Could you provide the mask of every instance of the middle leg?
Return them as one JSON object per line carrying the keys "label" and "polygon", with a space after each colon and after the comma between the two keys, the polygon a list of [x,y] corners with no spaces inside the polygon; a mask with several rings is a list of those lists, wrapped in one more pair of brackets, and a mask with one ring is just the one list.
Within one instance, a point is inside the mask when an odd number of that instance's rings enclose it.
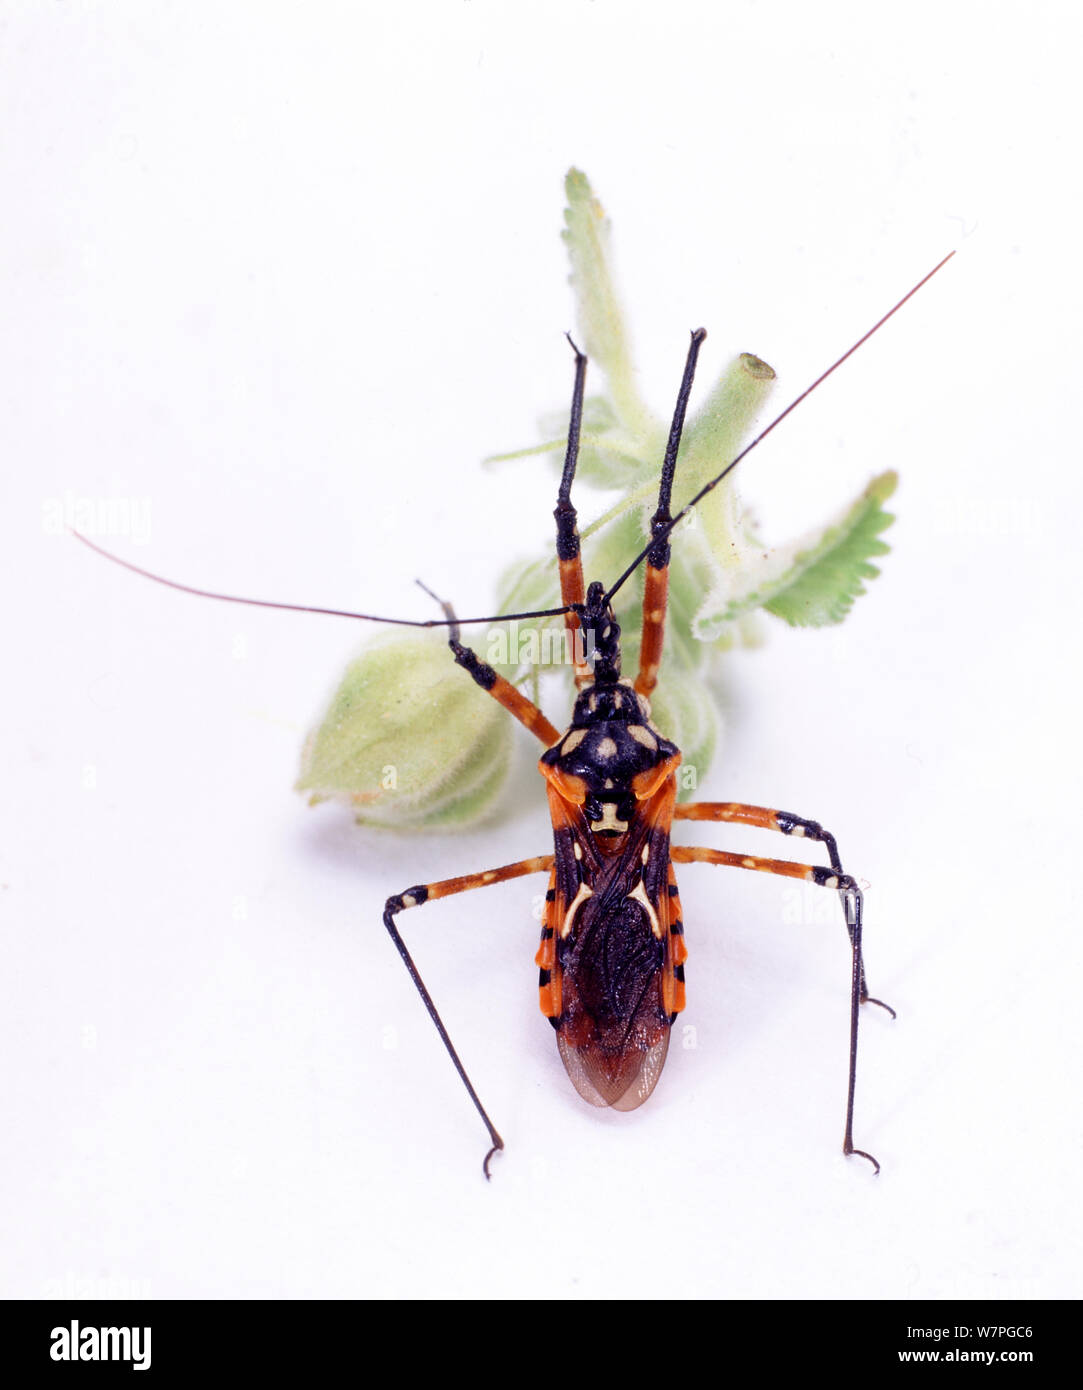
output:
{"label": "middle leg", "polygon": [[[818,822],[800,817],[784,811],[741,803],[698,802],[678,804],[674,812],[674,819],[741,824],[772,830],[797,838],[805,838],[825,845],[834,875],[845,878],[835,837]],[[895,1017],[895,1011],[883,1001],[868,994],[863,955],[859,958],[860,978],[860,1002],[876,1003]],[[854,937],[850,924],[846,890],[839,886],[839,895],[844,911],[852,946]]]}

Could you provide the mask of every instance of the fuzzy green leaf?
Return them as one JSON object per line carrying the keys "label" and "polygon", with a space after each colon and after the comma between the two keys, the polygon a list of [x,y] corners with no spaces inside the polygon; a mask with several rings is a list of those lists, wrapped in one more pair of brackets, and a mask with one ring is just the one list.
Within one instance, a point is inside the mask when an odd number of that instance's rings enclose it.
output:
{"label": "fuzzy green leaf", "polygon": [[852,606],[854,599],[866,591],[864,582],[880,572],[868,559],[884,554],[890,549],[878,536],[893,522],[893,515],[884,511],[881,504],[895,491],[897,475],[890,471],[874,479],[855,503],[833,522],[808,537],[762,555],[758,560],[744,556],[739,573],[740,587],[735,586],[733,572],[723,572],[697,614],[692,629],[703,641],[715,641],[730,623],[760,607],[794,626],[821,626],[842,622]]}
{"label": "fuzzy green leaf", "polygon": [[618,417],[633,437],[642,437],[651,419],[636,390],[623,314],[608,266],[610,224],[584,173],[572,167],[564,180],[567,203],[563,236],[567,245],[571,264],[570,281],[577,297],[579,329],[582,349],[607,376],[612,401]]}

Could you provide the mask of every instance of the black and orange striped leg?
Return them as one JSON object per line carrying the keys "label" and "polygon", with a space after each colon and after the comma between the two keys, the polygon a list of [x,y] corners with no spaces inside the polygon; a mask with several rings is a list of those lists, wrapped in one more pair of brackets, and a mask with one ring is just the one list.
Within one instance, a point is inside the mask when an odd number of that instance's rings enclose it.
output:
{"label": "black and orange striped leg", "polygon": [[461,629],[451,604],[441,599],[425,585],[418,581],[420,587],[441,606],[449,625],[449,646],[457,664],[463,667],[476,683],[494,698],[548,748],[558,741],[560,734],[539,709],[514,686],[478,657],[476,653],[460,641]]}
{"label": "black and orange striped leg", "polygon": [[861,891],[853,878],[834,869],[754,856],[749,856],[697,846],[672,846],[670,855],[675,863],[705,863],[729,867],[736,867],[792,877],[840,891],[844,896],[846,918],[852,949],[850,1042],[847,1103],[843,1150],[846,1155],[856,1154],[867,1159],[879,1174],[880,1165],[872,1154],[854,1147],[852,1133],[855,1091],[859,1009],[861,1002],[862,917],[863,901]]}
{"label": "black and orange striped leg", "polygon": [[[834,874],[844,876],[835,836],[818,822],[800,817],[788,812],[740,803],[724,803],[703,802],[679,804],[674,810],[674,819],[742,824],[776,831],[799,838],[805,838],[825,845]],[[895,1010],[883,1001],[868,994],[863,955],[860,959],[860,1002],[877,1004],[896,1018]],[[846,914],[847,896],[845,890],[839,888],[840,901]]]}
{"label": "black and orange striped leg", "polygon": [[[565,459],[555,512],[557,527],[556,545],[561,589],[562,604],[582,606],[586,597],[576,510],[570,496],[578,459],[587,359],[568,335],[568,340],[575,352],[576,367]],[[581,688],[591,681],[592,673],[586,659],[579,614],[570,610],[565,617],[566,627],[572,644],[576,687]]]}
{"label": "black and orange striped leg", "polygon": [[463,645],[455,635],[449,642],[456,662],[465,669],[478,685],[493,697],[548,748],[559,740],[560,733],[534,704],[513,685],[480,659],[472,649]]}
{"label": "black and orange striped leg", "polygon": [[523,860],[494,870],[462,876],[425,885],[417,885],[389,898],[385,906],[383,921],[466,1089],[488,1131],[491,1145],[484,1159],[483,1168],[486,1178],[490,1178],[489,1163],[494,1153],[503,1148],[503,1141],[493,1125],[467,1074],[431,997],[394,922],[395,916],[401,911],[433,900],[533,873],[550,872],[554,864],[554,856],[548,855]]}
{"label": "black and orange striped leg", "polygon": [[663,534],[672,523],[671,507],[672,489],[678,452],[700,347],[706,336],[705,330],[699,329],[693,332],[679,391],[661,474],[658,504],[651,523],[652,536],[659,537],[647,556],[639,671],[635,683],[635,691],[649,697],[656,685],[663,652],[668,591],[668,570],[671,552],[667,534]]}

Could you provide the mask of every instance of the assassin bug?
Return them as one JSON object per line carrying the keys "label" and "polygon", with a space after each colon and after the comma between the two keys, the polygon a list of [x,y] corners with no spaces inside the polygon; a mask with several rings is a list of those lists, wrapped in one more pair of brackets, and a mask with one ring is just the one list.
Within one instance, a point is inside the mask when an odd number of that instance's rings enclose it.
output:
{"label": "assassin bug", "polygon": [[[447,625],[452,657],[475,682],[539,739],[545,748],[537,767],[545,780],[554,838],[553,851],[490,870],[411,887],[388,898],[382,918],[491,1140],[482,1171],[503,1144],[471,1081],[397,927],[399,913],[435,900],[537,872],[549,875],[538,956],[540,1008],[555,1030],[561,1059],[577,1092],[591,1104],[631,1111],[650,1097],[664,1066],[673,1022],[685,1006],[684,929],[674,865],[706,862],[796,878],[839,892],[851,948],[850,1044],[843,1152],[866,1158],[879,1173],[878,1160],[852,1143],[859,1009],[866,1002],[893,1009],[868,994],[862,951],[862,892],[854,878],[843,870],[835,836],[814,820],[748,803],[677,803],[677,774],[682,752],[651,721],[650,699],[663,655],[671,536],[677,524],[811,393],[881,327],[952,257],[948,255],[673,515],[672,491],[686,410],[705,330],[693,331],[666,448],[649,541],[608,590],[601,581],[585,582],[572,489],[579,448],[587,359],[574,344],[575,376],[565,459],[555,512],[561,605],[555,609],[462,620],[440,599],[444,618],[418,621],[240,598],[179,584],[116,558],[80,535],[85,544],[145,577],[202,597],[427,628]],[[531,701],[461,641],[463,625],[563,615],[573,645],[577,694],[571,722],[562,734]],[[820,843],[829,859],[828,867],[670,843],[674,820],[745,824]],[[611,607],[615,594],[644,563],[646,567],[639,669],[634,680],[621,675],[620,629]]]}

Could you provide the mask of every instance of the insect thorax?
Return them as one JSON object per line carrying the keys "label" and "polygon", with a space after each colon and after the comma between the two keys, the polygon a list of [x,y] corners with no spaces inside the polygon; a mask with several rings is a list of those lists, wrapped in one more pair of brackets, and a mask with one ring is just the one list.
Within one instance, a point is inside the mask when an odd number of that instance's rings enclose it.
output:
{"label": "insect thorax", "polygon": [[676,757],[677,746],[659,733],[650,722],[649,701],[635,691],[631,681],[620,680],[610,683],[595,683],[578,694],[571,725],[560,741],[542,755],[541,764],[559,770],[567,785],[583,784],[582,811],[587,824],[595,834],[610,836],[625,834],[637,808],[636,779]]}

